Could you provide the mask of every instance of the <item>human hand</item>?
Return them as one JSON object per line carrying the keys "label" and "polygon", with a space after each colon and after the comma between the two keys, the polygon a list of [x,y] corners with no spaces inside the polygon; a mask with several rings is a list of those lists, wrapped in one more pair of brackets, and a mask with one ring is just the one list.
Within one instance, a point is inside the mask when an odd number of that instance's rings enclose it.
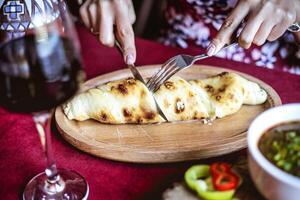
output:
{"label": "human hand", "polygon": [[242,30],[239,36],[238,40],[240,46],[246,49],[250,47],[252,43],[257,45],[261,45],[267,41],[273,41],[279,38],[287,29],[291,25],[296,21],[300,20],[300,0],[239,0],[236,6],[224,22],[216,37],[212,41],[207,50],[207,54],[211,56],[215,54],[226,44],[230,43],[230,39],[240,24],[245,18],[245,25]]}
{"label": "human hand", "polygon": [[[136,51],[134,39],[134,34],[132,26],[135,20],[135,15],[133,7],[131,0],[86,0],[80,8],[80,13],[82,20],[86,27],[90,29],[94,34],[99,34],[98,38],[101,43],[106,46],[113,47],[116,38],[121,44],[124,51],[124,61],[128,64],[133,64],[136,59]],[[114,24],[116,29],[114,31]]]}

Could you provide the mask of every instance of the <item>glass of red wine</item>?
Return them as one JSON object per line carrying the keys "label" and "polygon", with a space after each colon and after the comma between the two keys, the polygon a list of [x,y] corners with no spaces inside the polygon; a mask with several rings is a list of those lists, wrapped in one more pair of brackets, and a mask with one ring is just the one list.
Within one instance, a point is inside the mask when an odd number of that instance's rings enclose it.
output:
{"label": "glass of red wine", "polygon": [[87,199],[89,190],[86,180],[77,172],[65,169],[57,169],[51,148],[50,133],[50,110],[63,103],[74,95],[79,87],[79,83],[83,81],[79,44],[73,24],[64,1],[60,0],[47,0],[43,1],[25,0],[7,1],[1,2],[0,31],[0,106],[14,112],[18,112],[33,113],[33,117],[46,155],[47,165],[45,171],[35,176],[26,186],[23,195],[23,199]]}

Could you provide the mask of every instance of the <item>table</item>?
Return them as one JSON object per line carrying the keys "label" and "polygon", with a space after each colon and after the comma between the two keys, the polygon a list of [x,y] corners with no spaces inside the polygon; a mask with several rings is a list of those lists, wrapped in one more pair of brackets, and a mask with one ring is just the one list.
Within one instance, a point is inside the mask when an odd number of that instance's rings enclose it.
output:
{"label": "table", "polygon": [[[93,200],[104,199],[120,199],[124,200],[135,199],[157,199],[166,188],[171,186],[173,182],[182,180],[182,176],[185,169],[193,164],[200,163],[206,163],[221,159],[232,162],[238,162],[242,159],[245,159],[245,151],[222,157],[203,161],[198,161],[168,164],[137,164],[116,162],[95,157],[87,154],[76,149],[63,140],[53,124],[52,139],[53,147],[57,162],[58,167],[76,170],[86,178],[90,187],[90,194],[89,199]],[[8,200],[20,198],[23,190],[27,182],[35,175],[43,170],[45,166],[44,157],[35,126],[31,116],[32,115],[12,113],[0,108],[0,198]],[[247,73],[260,79],[271,85],[281,96],[283,103],[300,102],[300,76],[293,75],[277,71],[252,66],[231,61],[227,61],[217,58],[210,58],[201,62],[205,64],[219,66],[236,70]],[[82,54],[86,73],[88,79],[101,74],[124,68],[124,64],[121,57],[116,49],[110,49],[102,46],[97,42],[96,38],[81,26],[77,26],[78,31],[82,48]],[[166,47],[160,44],[140,39],[136,39],[138,55],[136,65],[157,64],[164,62],[167,58],[176,54],[183,52],[193,54],[202,53],[193,48],[187,49],[181,49]]]}

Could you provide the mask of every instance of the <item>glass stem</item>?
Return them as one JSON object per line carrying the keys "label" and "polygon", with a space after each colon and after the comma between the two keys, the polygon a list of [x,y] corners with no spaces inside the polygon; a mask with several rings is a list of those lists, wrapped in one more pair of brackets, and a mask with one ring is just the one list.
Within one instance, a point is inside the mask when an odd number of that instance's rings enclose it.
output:
{"label": "glass stem", "polygon": [[57,181],[58,175],[56,164],[53,153],[52,149],[51,140],[51,113],[45,112],[41,113],[34,114],[34,119],[41,141],[42,146],[45,153],[46,159],[46,167],[45,172],[47,176],[49,182],[53,182]]}
{"label": "glass stem", "polygon": [[46,194],[51,195],[61,193],[65,188],[65,183],[58,173],[54,156],[52,149],[51,138],[51,116],[54,116],[49,112],[39,112],[41,113],[36,113],[33,118],[36,124],[37,129],[39,134],[42,146],[45,153],[46,159],[46,166],[45,173],[47,177],[47,178],[44,183],[43,190]]}

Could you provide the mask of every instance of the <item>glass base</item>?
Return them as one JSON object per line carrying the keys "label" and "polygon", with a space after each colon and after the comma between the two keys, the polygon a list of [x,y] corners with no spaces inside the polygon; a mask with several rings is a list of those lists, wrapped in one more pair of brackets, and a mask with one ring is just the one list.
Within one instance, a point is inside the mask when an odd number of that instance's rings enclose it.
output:
{"label": "glass base", "polygon": [[85,179],[81,175],[74,171],[62,169],[58,169],[58,175],[56,179],[52,181],[48,181],[46,174],[43,172],[37,175],[28,182],[23,193],[23,199],[26,200],[82,200],[86,200],[88,196],[89,192],[89,188],[87,183]]}

